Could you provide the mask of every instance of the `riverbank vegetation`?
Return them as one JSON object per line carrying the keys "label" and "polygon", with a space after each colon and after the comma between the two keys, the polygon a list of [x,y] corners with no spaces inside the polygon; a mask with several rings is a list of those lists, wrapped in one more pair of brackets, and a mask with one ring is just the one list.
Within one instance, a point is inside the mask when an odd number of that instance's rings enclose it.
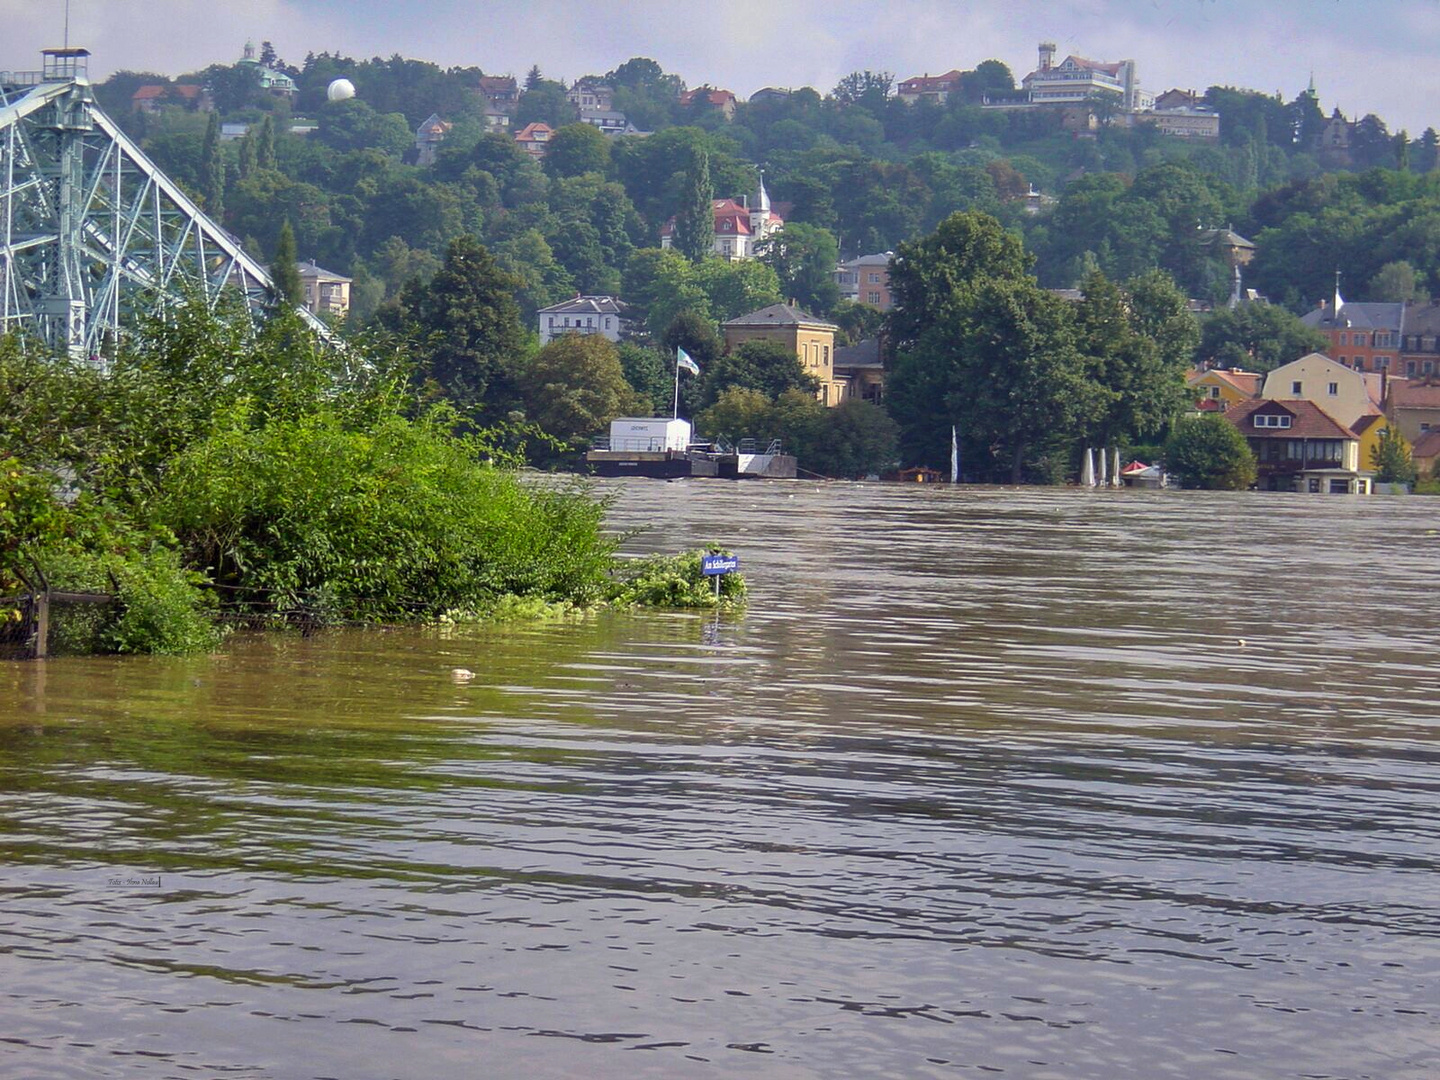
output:
{"label": "riverbank vegetation", "polygon": [[107,369],[25,348],[14,338],[0,342],[0,399],[8,403],[0,435],[0,596],[46,589],[110,594],[115,600],[68,621],[66,646],[85,651],[182,652],[213,647],[226,617],[242,616],[265,625],[429,620],[458,612],[481,615],[519,600],[579,607],[659,601],[615,560],[619,538],[603,528],[605,504],[573,479],[529,477],[518,469],[534,430],[520,425],[491,430],[449,401],[430,402],[394,339],[374,335],[335,349],[322,344],[293,314],[280,313],[257,327],[241,311],[214,315],[195,302],[148,321],[120,344]]}
{"label": "riverbank vegetation", "polygon": [[[153,158],[253,253],[272,261],[293,234],[299,255],[353,278],[347,334],[379,324],[415,339],[427,401],[447,399],[487,428],[523,417],[557,440],[524,439],[533,464],[570,468],[617,408],[669,415],[676,344],[698,361],[703,377],[682,387],[682,408],[708,437],[783,438],[809,470],[835,476],[864,475],[888,464],[945,465],[951,423],[962,428],[962,471],[972,480],[1051,482],[1078,472],[1078,446],[1103,442],[1139,447],[1164,441],[1178,392],[1170,373],[1180,360],[1264,372],[1326,344],[1296,317],[1334,294],[1337,264],[1349,299],[1424,302],[1439,289],[1440,135],[1393,133],[1374,115],[1345,126],[1340,146],[1313,87],[1284,98],[1215,85],[1198,97],[1219,116],[1218,139],[1173,138],[1098,101],[1080,131],[1065,110],[984,108],[1017,97],[1016,71],[991,59],[962,74],[944,103],[899,100],[891,72],[852,72],[831,89],[773,90],[720,110],[653,59],[635,57],[596,77],[613,91],[613,106],[648,136],[601,137],[538,66],[515,88],[508,131],[494,129],[498,114],[480,91],[482,72],[398,58],[368,61],[318,52],[291,66],[271,51],[268,63],[296,80],[293,102],[263,91],[250,64],[221,64],[179,79],[209,86],[217,110],[246,134],[226,142],[214,120],[177,104],[146,113],[131,109],[135,88],[167,77],[123,71],[95,87],[99,98]],[[885,402],[822,422],[801,409],[768,372],[729,361],[715,331],[724,320],[784,300],[841,326],[837,347],[882,335],[887,341]],[[985,287],[957,281],[962,300],[926,301],[887,330],[880,311],[841,298],[833,275],[837,259],[893,251],[912,262],[945,246],[940,237],[955,213],[992,219],[1018,245],[1017,264],[976,262]],[[549,355],[527,382],[519,373],[536,350],[535,311],[579,293],[616,295],[627,305],[631,335],[617,350],[623,386],[610,366]],[[708,201],[754,195],[762,161],[767,192],[787,225],[754,261],[708,257]],[[1233,277],[1215,231],[1230,227],[1255,242],[1244,280],[1272,302],[1225,308]],[[510,133],[535,120],[555,129],[543,161],[523,152]],[[433,113],[450,126],[423,165],[413,133]],[[1197,320],[1166,313],[1173,295],[1215,307]],[[353,100],[327,102],[326,85],[342,76],[356,86]],[[1036,290],[1081,290],[1085,301],[1071,307]],[[661,250],[660,230],[674,219],[676,246]],[[932,312],[962,316],[919,333]],[[942,273],[922,286],[936,298],[949,287]]]}

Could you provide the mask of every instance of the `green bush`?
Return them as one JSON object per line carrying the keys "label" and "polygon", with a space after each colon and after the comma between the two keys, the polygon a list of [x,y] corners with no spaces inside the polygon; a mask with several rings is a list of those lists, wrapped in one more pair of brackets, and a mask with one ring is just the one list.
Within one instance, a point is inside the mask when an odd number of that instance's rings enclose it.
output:
{"label": "green bush", "polygon": [[742,605],[748,592],[743,576],[738,573],[719,575],[718,597],[714,579],[703,574],[701,557],[707,554],[730,554],[719,547],[712,546],[671,555],[653,555],[622,564],[609,597],[611,603],[621,606],[643,606],[667,608],[708,608]]}
{"label": "green bush", "polygon": [[1209,414],[1179,421],[1165,445],[1164,468],[1177,478],[1183,488],[1217,490],[1246,490],[1255,483],[1257,472],[1255,457],[1244,437],[1234,425],[1220,416]]}
{"label": "green bush", "polygon": [[216,584],[258,610],[308,609],[328,618],[383,620],[435,617],[451,609],[482,610],[506,594],[587,605],[602,598],[616,541],[602,533],[603,505],[578,488],[524,482],[520,474],[483,463],[476,446],[429,423],[392,417],[363,432],[346,430],[336,417],[322,414],[272,422],[259,430],[224,430],[193,445],[175,459],[161,488],[157,517],[178,536],[190,566],[204,567]]}

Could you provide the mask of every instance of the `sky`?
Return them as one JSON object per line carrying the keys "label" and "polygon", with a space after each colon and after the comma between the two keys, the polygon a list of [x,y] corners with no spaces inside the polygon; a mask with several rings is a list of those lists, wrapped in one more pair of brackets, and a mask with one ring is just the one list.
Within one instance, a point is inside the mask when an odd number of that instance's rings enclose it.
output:
{"label": "sky", "polygon": [[[845,73],[861,69],[890,71],[898,79],[1001,59],[1020,77],[1034,68],[1038,41],[1055,41],[1060,57],[1070,53],[1101,61],[1135,59],[1142,85],[1151,91],[1231,85],[1294,97],[1313,76],[1326,112],[1338,105],[1351,118],[1372,112],[1413,136],[1440,123],[1440,0],[723,0],[630,0],[624,4],[543,0],[71,0],[71,43],[92,50],[91,79],[124,69],[175,74],[238,58],[246,40],[273,42],[282,59],[299,65],[307,52],[332,51],[358,57],[399,55],[520,76],[536,63],[547,77],[567,80],[610,70],[631,56],[649,56],[690,84],[728,87],[743,98],[763,86],[832,88]],[[62,42],[65,0],[0,0],[0,69],[37,69],[39,50]]]}

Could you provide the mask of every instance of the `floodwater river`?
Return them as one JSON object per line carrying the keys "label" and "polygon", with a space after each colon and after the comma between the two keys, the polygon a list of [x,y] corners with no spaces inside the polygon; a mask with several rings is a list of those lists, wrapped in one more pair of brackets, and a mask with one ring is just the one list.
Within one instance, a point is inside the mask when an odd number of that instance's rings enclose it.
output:
{"label": "floodwater river", "polygon": [[649,527],[626,542],[637,553],[718,539],[739,553],[753,596],[744,615],[612,614],[535,625],[242,637],[206,658],[61,659],[0,669],[0,1078],[916,1078],[1436,1078],[1440,1067],[1440,500],[703,482],[614,482],[616,528]]}

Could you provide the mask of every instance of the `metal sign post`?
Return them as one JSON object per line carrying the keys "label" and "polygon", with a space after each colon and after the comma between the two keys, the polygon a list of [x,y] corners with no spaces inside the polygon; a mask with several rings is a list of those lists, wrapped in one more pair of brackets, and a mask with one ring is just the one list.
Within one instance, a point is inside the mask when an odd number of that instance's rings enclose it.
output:
{"label": "metal sign post", "polygon": [[739,560],[737,556],[731,555],[702,555],[702,572],[705,576],[714,577],[716,601],[719,602],[721,579],[725,575],[739,570]]}

